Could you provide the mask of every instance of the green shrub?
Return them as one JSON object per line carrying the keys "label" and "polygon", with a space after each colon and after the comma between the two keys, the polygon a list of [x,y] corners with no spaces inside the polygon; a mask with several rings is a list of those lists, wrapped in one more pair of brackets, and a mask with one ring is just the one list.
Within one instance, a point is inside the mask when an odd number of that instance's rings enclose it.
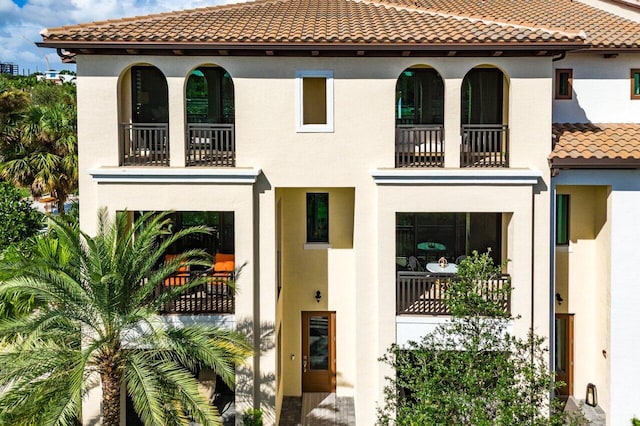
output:
{"label": "green shrub", "polygon": [[244,413],[242,419],[244,426],[262,426],[263,424],[262,415],[262,411],[259,409],[247,409]]}

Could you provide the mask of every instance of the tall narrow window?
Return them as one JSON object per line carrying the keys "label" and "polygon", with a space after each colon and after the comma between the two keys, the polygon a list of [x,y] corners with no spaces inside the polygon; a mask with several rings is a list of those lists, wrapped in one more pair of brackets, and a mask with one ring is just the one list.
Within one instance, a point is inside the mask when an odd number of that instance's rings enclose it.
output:
{"label": "tall narrow window", "polygon": [[572,69],[556,69],[555,78],[555,99],[572,99]]}
{"label": "tall narrow window", "polygon": [[329,243],[329,229],[328,216],[329,211],[328,204],[328,193],[307,193],[307,243]]}
{"label": "tall narrow window", "polygon": [[411,68],[404,71],[399,77],[396,86],[396,125],[444,124],[444,85],[442,79],[436,70],[428,68]]}
{"label": "tall narrow window", "polygon": [[499,69],[491,68],[474,68],[467,73],[462,84],[462,105],[461,124],[502,124],[504,120],[503,107],[503,101],[505,82],[504,75]]}
{"label": "tall narrow window", "polygon": [[640,99],[640,69],[632,69],[631,72],[631,99]]}
{"label": "tall narrow window", "polygon": [[296,76],[297,106],[297,120],[296,127],[298,132],[333,132],[333,71],[297,71]]}
{"label": "tall narrow window", "polygon": [[132,102],[133,106],[132,115],[132,121],[135,123],[168,123],[169,119],[168,114],[168,88],[165,77],[159,69],[149,66],[135,66],[131,68],[132,80]]}
{"label": "tall narrow window", "polygon": [[569,245],[569,194],[556,194],[556,245]]}

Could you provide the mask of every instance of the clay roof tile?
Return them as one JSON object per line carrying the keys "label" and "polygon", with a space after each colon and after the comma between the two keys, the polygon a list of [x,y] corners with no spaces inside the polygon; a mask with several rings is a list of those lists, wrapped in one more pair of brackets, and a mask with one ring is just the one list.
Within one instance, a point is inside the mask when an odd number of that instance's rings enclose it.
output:
{"label": "clay roof tile", "polygon": [[[194,40],[207,43],[267,43],[276,40],[283,43],[296,43],[302,41],[310,43],[350,43],[359,42],[391,44],[417,42],[440,43],[458,43],[585,42],[606,46],[616,46],[626,43],[637,48],[640,25],[569,0],[484,0],[480,2],[463,0],[259,0],[255,1],[174,12],[51,28],[42,34],[44,42],[56,41],[111,42],[125,40],[131,42],[172,42],[176,40]],[[581,34],[582,29],[591,34],[602,26],[604,30],[599,37]]]}
{"label": "clay roof tile", "polygon": [[592,161],[605,163],[612,160],[619,160],[623,162],[635,162],[640,161],[640,124],[632,123],[622,124],[602,123],[598,124],[590,123],[555,123],[553,127],[553,149],[549,159],[552,165],[561,165],[563,160],[569,158],[577,160],[590,160],[590,164],[596,164]]}

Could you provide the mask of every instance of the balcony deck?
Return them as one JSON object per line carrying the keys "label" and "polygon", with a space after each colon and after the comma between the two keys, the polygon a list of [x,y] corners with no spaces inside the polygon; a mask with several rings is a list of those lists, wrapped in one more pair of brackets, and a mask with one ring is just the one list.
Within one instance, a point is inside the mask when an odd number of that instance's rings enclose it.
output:
{"label": "balcony deck", "polygon": [[187,123],[186,166],[219,167],[235,167],[236,157],[234,124],[212,123]]}
{"label": "balcony deck", "polygon": [[175,286],[184,285],[196,278],[207,277],[205,283],[183,292],[179,297],[172,301],[165,304],[161,309],[161,313],[166,314],[235,314],[235,303],[234,290],[230,284],[233,278],[232,274],[225,276],[215,276],[210,272],[188,272],[176,274],[166,279],[163,285],[159,286],[156,291],[157,296]]}
{"label": "balcony deck", "polygon": [[[397,275],[396,286],[396,315],[427,315],[438,316],[451,314],[446,301],[448,284],[452,279],[456,279],[454,275],[440,275],[421,272],[399,271]],[[500,301],[505,311],[510,311],[510,296],[506,296],[501,291],[510,282],[507,274],[497,279],[486,282],[482,292],[485,297]]]}
{"label": "balcony deck", "polygon": [[462,136],[460,167],[490,167],[494,168],[509,167],[509,134],[507,125],[499,124],[468,124],[462,126],[461,132]]}
{"label": "balcony deck", "polygon": [[424,125],[413,124],[409,125],[396,125],[395,156],[395,168],[414,167],[444,167],[444,150],[443,129],[443,125]]}
{"label": "balcony deck", "polygon": [[120,126],[120,164],[123,166],[169,166],[169,156],[168,123],[122,123]]}
{"label": "balcony deck", "polygon": [[[509,167],[509,138],[508,125],[500,124],[470,124],[461,126],[460,168],[504,168]],[[444,167],[444,129],[442,125],[397,124],[395,136],[395,168],[423,168]]]}

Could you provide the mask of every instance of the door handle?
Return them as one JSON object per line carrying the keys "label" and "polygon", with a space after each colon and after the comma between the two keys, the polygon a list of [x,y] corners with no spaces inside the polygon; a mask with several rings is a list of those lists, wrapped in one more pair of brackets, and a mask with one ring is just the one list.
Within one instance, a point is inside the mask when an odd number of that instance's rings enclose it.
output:
{"label": "door handle", "polygon": [[307,356],[305,356],[307,355],[303,356],[303,372],[305,372],[306,374],[307,368],[306,370],[307,364]]}

